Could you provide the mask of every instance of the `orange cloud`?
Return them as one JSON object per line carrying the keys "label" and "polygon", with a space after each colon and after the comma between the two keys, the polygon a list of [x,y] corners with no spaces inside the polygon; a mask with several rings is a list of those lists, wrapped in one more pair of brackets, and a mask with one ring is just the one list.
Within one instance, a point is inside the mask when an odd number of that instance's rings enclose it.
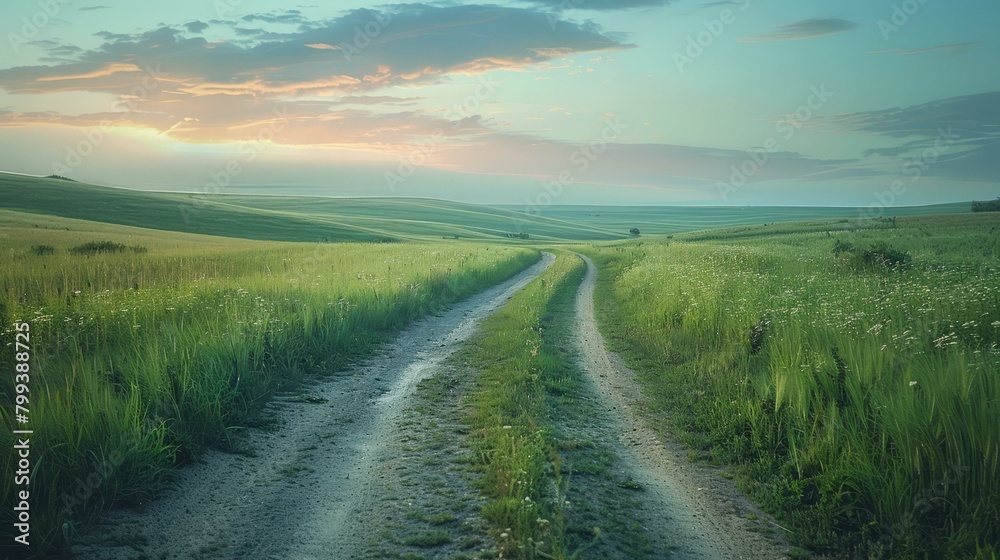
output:
{"label": "orange cloud", "polygon": [[137,66],[129,63],[112,63],[99,70],[87,73],[58,76],[46,76],[37,78],[35,81],[40,82],[49,82],[65,80],[72,80],[89,79],[109,76],[121,72],[139,72],[143,71]]}
{"label": "orange cloud", "polygon": [[341,47],[324,43],[308,43],[304,46],[314,49],[321,50],[341,50]]}

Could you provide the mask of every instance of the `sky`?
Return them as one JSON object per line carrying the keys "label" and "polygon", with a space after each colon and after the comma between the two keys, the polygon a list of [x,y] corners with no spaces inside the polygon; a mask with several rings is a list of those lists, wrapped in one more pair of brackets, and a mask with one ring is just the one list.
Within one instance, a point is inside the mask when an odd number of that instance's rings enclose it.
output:
{"label": "sky", "polygon": [[166,2],[43,0],[16,3],[4,0],[0,62],[0,170],[133,188],[185,192],[430,197],[472,202],[522,204],[535,209],[551,204],[634,204],[907,206],[1000,197],[1000,35],[995,30],[1000,4],[972,0],[923,0],[852,2],[784,0],[531,0],[485,4],[446,2],[390,4],[352,0],[300,6],[272,0],[173,0]]}

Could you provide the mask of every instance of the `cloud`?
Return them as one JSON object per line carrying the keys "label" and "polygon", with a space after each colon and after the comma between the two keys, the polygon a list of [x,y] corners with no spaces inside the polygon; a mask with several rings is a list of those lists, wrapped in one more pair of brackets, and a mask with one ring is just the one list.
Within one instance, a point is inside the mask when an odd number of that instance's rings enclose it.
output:
{"label": "cloud", "polygon": [[836,18],[829,19],[808,19],[790,23],[779,26],[766,35],[738,39],[741,42],[748,43],[773,42],[799,40],[817,38],[847,32],[859,27],[858,23]]}
{"label": "cloud", "polygon": [[[482,74],[497,70],[542,67],[553,59],[578,53],[626,49],[631,46],[606,34],[594,24],[556,20],[553,28],[549,15],[537,11],[493,6],[447,6],[406,5],[389,12],[355,10],[311,28],[300,28],[277,39],[266,38],[249,45],[208,41],[200,36],[190,36],[180,28],[167,26],[134,35],[101,32],[106,42],[97,49],[82,51],[58,64],[19,67],[0,70],[0,87],[11,93],[98,92],[114,95],[118,100],[117,108],[96,114],[16,113],[0,114],[0,126],[52,125],[87,126],[107,121],[113,125],[148,129],[183,142],[236,142],[273,119],[276,111],[287,116],[287,127],[276,142],[294,145],[348,145],[391,151],[424,139],[437,127],[449,127],[451,137],[462,143],[487,130],[477,115],[467,115],[455,129],[455,119],[420,111],[385,113],[389,108],[410,105],[421,98],[378,95],[386,87],[438,84],[458,74]],[[367,106],[380,109],[376,113],[350,107]],[[358,29],[374,31],[357,37]],[[491,88],[493,77],[481,81]]]}
{"label": "cloud", "polygon": [[84,51],[78,47],[71,44],[65,44],[50,40],[38,40],[27,43],[41,50],[45,53],[38,59],[42,62],[49,63],[63,63],[74,60],[72,59]]}
{"label": "cloud", "polygon": [[843,114],[833,117],[819,117],[818,123],[834,126],[838,130],[876,135],[907,140],[899,146],[872,149],[865,152],[865,156],[887,158],[907,163],[918,161],[922,174],[959,180],[995,183],[1000,175],[1000,91],[942,99],[909,107]]}
{"label": "cloud", "polygon": [[321,50],[341,50],[341,47],[324,43],[307,43],[305,46],[309,48]]}
{"label": "cloud", "polygon": [[111,9],[111,6],[99,5],[94,6],[86,6],[78,8],[78,11],[94,11],[98,10]]}
{"label": "cloud", "polygon": [[411,97],[377,96],[365,96],[346,96],[339,99],[337,103],[342,104],[377,105],[381,104],[390,105],[404,105],[413,104],[414,102],[426,99],[422,97]]}
{"label": "cloud", "polygon": [[902,56],[930,53],[930,52],[947,51],[964,52],[969,47],[978,45],[978,42],[964,42],[958,43],[941,45],[915,50],[907,50],[897,48],[873,51],[870,51],[866,54],[896,54]]}
{"label": "cloud", "polygon": [[142,72],[140,68],[132,64],[122,63],[112,63],[103,68],[96,70],[80,74],[56,75],[45,76],[37,78],[37,82],[53,82],[71,80],[85,80],[109,76],[121,72]]}
{"label": "cloud", "polygon": [[200,21],[195,21],[184,24],[184,26],[189,32],[194,33],[201,33],[206,30],[209,26],[208,24]]}
{"label": "cloud", "polygon": [[94,33],[94,37],[95,36],[99,37],[109,42],[114,42],[130,40],[139,37],[135,35],[116,33],[108,31],[101,31]]}
{"label": "cloud", "polygon": [[247,22],[252,22],[256,21],[268,23],[283,23],[298,24],[307,21],[300,10],[288,10],[280,13],[256,14],[252,14],[244,16],[240,19]]}
{"label": "cloud", "polygon": [[603,11],[620,10],[655,7],[668,5],[676,2],[678,0],[531,0],[533,4],[559,10],[564,10],[569,9]]}
{"label": "cloud", "polygon": [[[498,124],[480,115],[420,109],[422,97],[386,95],[386,87],[436,85],[458,74],[481,75],[481,84],[490,85],[495,70],[520,70],[544,66],[581,53],[598,53],[632,48],[623,37],[610,34],[592,22],[578,23],[559,19],[538,10],[476,5],[433,6],[413,4],[393,7],[391,11],[357,10],[286,33],[267,32],[247,43],[211,42],[200,36],[190,36],[188,26],[168,26],[132,35],[103,32],[105,43],[98,48],[76,52],[68,62],[0,70],[0,87],[11,93],[100,92],[116,95],[122,103],[105,112],[76,115],[41,112],[9,112],[0,114],[0,127],[52,125],[88,127],[105,123],[153,131],[165,137],[190,143],[227,143],[245,141],[280,121],[280,130],[270,140],[280,145],[337,147],[405,157],[430,138],[442,137],[426,164],[440,170],[550,180],[581,163],[578,155],[588,144],[554,141],[536,135],[500,133]],[[747,152],[675,145],[610,143],[600,157],[588,165],[588,183],[663,188],[666,184],[713,188],[748,160]],[[791,152],[774,153],[752,181],[847,179],[872,175],[856,160],[821,160]]]}
{"label": "cloud", "polygon": [[[437,7],[408,4],[391,13],[357,9],[312,29],[277,35],[266,32],[252,45],[243,46],[230,43],[211,43],[200,37],[184,37],[176,28],[164,27],[134,36],[105,32],[97,34],[107,41],[102,47],[80,53],[72,63],[0,69],[0,86],[12,93],[43,93],[70,89],[56,88],[41,79],[49,76],[84,75],[117,63],[129,63],[143,68],[155,67],[182,91],[200,94],[214,90],[262,94],[355,93],[395,85],[417,85],[436,82],[451,74],[475,74],[503,68],[515,69],[541,64],[555,57],[575,53],[628,49],[630,45],[605,33],[594,25],[555,20],[554,29],[546,14],[530,10],[489,6],[459,6]],[[76,80],[70,90],[107,92],[118,88],[123,93],[133,86],[95,76],[92,80]],[[337,54],[318,45],[340,48]],[[315,88],[298,86],[315,82]],[[242,31],[259,35],[257,30]]]}

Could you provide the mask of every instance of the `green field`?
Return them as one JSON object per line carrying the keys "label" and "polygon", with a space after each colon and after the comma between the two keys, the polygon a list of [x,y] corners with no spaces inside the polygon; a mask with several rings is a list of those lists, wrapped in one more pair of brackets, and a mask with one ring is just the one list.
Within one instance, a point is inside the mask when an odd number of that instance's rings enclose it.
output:
{"label": "green field", "polygon": [[[897,218],[872,224],[870,229],[842,231],[834,221],[747,228],[675,236],[673,240],[596,246],[588,250],[601,265],[600,301],[604,328],[642,377],[656,416],[667,417],[697,458],[736,466],[744,488],[791,530],[798,545],[839,558],[995,558],[1000,545],[1000,277],[1000,213]],[[855,250],[833,254],[836,243]],[[909,259],[874,258],[908,253]]]}
{"label": "green field", "polygon": [[[719,207],[641,206],[603,207],[553,205],[537,211],[526,211],[523,205],[484,206],[429,199],[377,198],[339,198],[190,194],[141,191],[98,186],[64,180],[0,173],[0,209],[171,231],[260,240],[319,242],[428,240],[442,238],[523,243],[506,235],[524,232],[537,242],[613,241],[628,238],[630,228],[637,227],[644,236],[666,235],[701,230],[819,219],[844,219],[844,227],[852,227],[866,214],[859,208],[793,207]],[[879,210],[878,215],[884,217],[968,212],[970,206],[967,202],[917,207],[896,207]]]}
{"label": "green field", "polygon": [[[1000,525],[1000,220],[998,213],[958,213],[966,204],[896,210],[899,216],[858,222],[852,209],[590,208],[553,206],[537,217],[501,209],[430,200],[212,196],[194,203],[191,195],[142,192],[2,174],[0,180],[0,317],[5,339],[13,339],[15,321],[31,325],[31,407],[36,446],[47,454],[33,473],[36,539],[56,549],[114,505],[145,501],[170,481],[172,468],[196,458],[205,447],[228,448],[231,430],[255,423],[255,413],[277,391],[294,387],[307,377],[331,374],[366,356],[410,321],[507,278],[538,260],[541,247],[566,246],[591,255],[600,267],[598,309],[604,333],[642,377],[653,423],[681,436],[695,459],[733,467],[743,489],[791,531],[793,543],[823,558],[996,558]],[[569,373],[570,304],[583,269],[575,256],[562,250],[556,264],[484,323],[482,333],[455,358],[480,371],[465,402],[484,508],[499,550],[512,557],[567,558],[590,547],[591,532],[568,529],[559,496],[566,491],[558,415],[580,414],[570,395],[583,394],[577,373]],[[14,426],[15,378],[0,378],[0,419]],[[106,464],[116,467],[95,482],[80,483]],[[15,363],[14,347],[0,347],[0,363]],[[531,239],[509,239],[517,219]],[[629,240],[628,228],[640,227],[643,237]],[[539,504],[529,516],[522,504]],[[0,445],[13,445],[7,430]]]}
{"label": "green field", "polygon": [[[617,206],[611,207],[555,205],[544,208],[542,215],[552,218],[617,232],[627,232],[635,226],[645,236],[668,235],[686,232],[743,226],[821,220],[828,224],[830,219],[841,219],[851,227],[875,217],[962,213],[970,211],[970,203],[951,203],[926,206],[865,209],[848,207],[816,207],[770,206],[741,207],[725,206]],[[510,205],[498,206],[511,210],[523,210],[524,206]]]}

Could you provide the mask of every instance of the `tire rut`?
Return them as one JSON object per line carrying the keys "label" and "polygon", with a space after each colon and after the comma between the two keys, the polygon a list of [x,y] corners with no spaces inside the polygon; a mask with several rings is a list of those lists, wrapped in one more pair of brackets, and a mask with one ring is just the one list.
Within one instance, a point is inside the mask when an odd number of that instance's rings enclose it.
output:
{"label": "tire rut", "polygon": [[587,271],[577,294],[574,337],[583,371],[594,387],[611,429],[617,434],[619,458],[634,479],[646,489],[643,525],[649,534],[665,535],[671,548],[659,551],[655,557],[677,559],[775,559],[788,557],[781,545],[762,535],[761,531],[774,531],[765,524],[751,521],[746,517],[750,513],[763,520],[767,518],[714,469],[692,464],[687,458],[687,450],[680,444],[661,437],[640,412],[644,407],[645,397],[633,371],[626,367],[620,357],[609,351],[596,323],[594,305],[597,272],[594,263],[587,257],[580,255],[587,265]]}

